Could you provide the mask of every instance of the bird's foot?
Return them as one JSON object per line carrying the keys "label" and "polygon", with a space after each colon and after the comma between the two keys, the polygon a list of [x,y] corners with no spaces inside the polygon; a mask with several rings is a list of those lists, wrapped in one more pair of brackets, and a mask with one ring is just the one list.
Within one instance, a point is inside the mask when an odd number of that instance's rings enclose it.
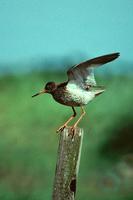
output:
{"label": "bird's foot", "polygon": [[59,133],[63,131],[67,126],[65,124],[60,127],[59,126],[59,130],[58,128],[56,132]]}
{"label": "bird's foot", "polygon": [[77,127],[73,126],[70,128],[69,136],[70,134],[72,137],[73,138],[74,137],[76,133],[75,128]]}
{"label": "bird's foot", "polygon": [[[77,127],[74,126],[70,127],[70,130],[68,136],[72,136],[72,140],[73,139],[76,133],[76,128]],[[56,132],[59,133],[60,133],[68,126],[64,124],[64,126],[63,124],[60,128],[59,126],[59,130],[58,128]]]}

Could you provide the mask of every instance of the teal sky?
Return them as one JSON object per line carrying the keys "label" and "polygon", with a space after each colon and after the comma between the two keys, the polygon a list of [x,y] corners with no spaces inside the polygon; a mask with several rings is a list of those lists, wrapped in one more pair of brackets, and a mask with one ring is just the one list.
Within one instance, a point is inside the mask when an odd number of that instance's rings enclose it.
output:
{"label": "teal sky", "polygon": [[0,0],[0,63],[10,63],[35,59],[39,57],[43,58],[52,56],[56,56],[60,57],[79,53],[84,54],[89,57],[93,57],[104,54],[114,52],[121,52],[121,59],[125,61],[133,61],[133,0],[58,0],[6,0]]}

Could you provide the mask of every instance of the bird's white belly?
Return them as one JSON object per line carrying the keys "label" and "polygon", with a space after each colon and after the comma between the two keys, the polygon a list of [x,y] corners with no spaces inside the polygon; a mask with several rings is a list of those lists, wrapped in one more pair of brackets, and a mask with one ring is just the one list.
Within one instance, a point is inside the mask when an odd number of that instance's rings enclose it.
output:
{"label": "bird's white belly", "polygon": [[78,86],[74,84],[68,84],[66,88],[68,92],[68,94],[72,94],[68,96],[68,99],[75,102],[79,104],[85,105],[95,97],[95,93],[92,91],[86,91],[82,89]]}

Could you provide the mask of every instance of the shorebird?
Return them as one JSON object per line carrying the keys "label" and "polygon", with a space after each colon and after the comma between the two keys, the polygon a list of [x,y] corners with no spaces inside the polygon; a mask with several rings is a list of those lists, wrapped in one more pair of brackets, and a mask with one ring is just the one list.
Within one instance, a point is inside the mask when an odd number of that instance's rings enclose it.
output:
{"label": "shorebird", "polygon": [[68,70],[67,72],[68,80],[62,83],[48,82],[43,89],[39,92],[33,95],[32,97],[38,96],[38,95],[46,93],[50,94],[53,96],[54,100],[61,104],[71,107],[73,111],[73,115],[56,131],[58,132],[63,131],[63,130],[69,123],[72,119],[76,117],[76,114],[75,107],[81,107],[81,115],[71,128],[73,135],[75,129],[85,114],[84,106],[88,104],[91,101],[97,96],[101,94],[106,90],[103,86],[97,86],[93,71],[94,69],[95,68],[112,61],[119,57],[120,53],[113,53],[111,54],[105,55],[88,60],[79,64],[75,65],[69,69]]}

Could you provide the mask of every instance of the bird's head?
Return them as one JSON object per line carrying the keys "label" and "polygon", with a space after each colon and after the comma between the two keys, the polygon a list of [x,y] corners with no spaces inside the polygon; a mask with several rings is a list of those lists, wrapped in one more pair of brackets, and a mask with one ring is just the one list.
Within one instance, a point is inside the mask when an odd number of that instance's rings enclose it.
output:
{"label": "bird's head", "polygon": [[57,87],[56,83],[54,82],[50,82],[46,83],[47,84],[43,87],[45,88],[43,89],[37,93],[32,96],[33,97],[37,96],[44,93],[48,93],[52,94]]}
{"label": "bird's head", "polygon": [[56,83],[54,82],[48,82],[48,84],[47,82],[45,86],[44,89],[47,93],[52,93],[57,87]]}

